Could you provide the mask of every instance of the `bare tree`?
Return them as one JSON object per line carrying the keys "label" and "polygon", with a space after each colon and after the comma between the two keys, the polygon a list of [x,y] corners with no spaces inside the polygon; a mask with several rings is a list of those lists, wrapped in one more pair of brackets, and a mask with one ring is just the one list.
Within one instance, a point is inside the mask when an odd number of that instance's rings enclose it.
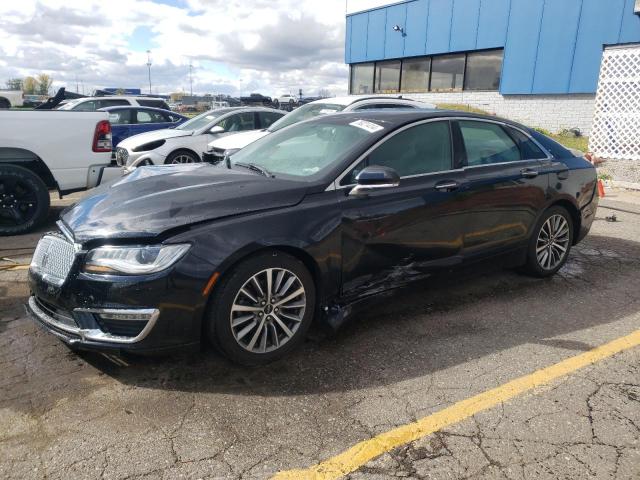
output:
{"label": "bare tree", "polygon": [[36,94],[37,92],[38,87],[38,83],[36,79],[30,76],[27,76],[23,81],[23,92],[26,94]]}
{"label": "bare tree", "polygon": [[322,98],[327,98],[331,97],[331,92],[327,89],[320,89],[318,93],[318,96]]}
{"label": "bare tree", "polygon": [[42,73],[37,76],[37,93],[41,95],[48,95],[52,84],[53,80],[47,73]]}
{"label": "bare tree", "polygon": [[6,84],[8,89],[11,90],[22,90],[23,88],[23,79],[19,78],[13,78],[8,80],[7,80]]}

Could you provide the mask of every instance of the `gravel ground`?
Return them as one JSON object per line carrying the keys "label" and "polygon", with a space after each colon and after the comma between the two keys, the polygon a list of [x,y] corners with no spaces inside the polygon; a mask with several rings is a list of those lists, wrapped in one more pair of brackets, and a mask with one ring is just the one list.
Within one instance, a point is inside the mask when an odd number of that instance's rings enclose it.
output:
{"label": "gravel ground", "polygon": [[[430,414],[456,402],[640,329],[640,195],[616,190],[603,200],[590,236],[574,250],[566,267],[554,279],[536,280],[507,271],[486,268],[428,280],[401,291],[362,314],[335,336],[313,335],[295,354],[271,366],[251,369],[234,366],[210,351],[163,358],[126,358],[127,366],[117,365],[99,354],[75,354],[24,316],[22,305],[27,295],[26,270],[0,270],[0,479],[140,478],[267,478],[278,471],[311,466],[350,447],[355,443]],[[384,455],[351,474],[351,478],[601,478],[640,479],[640,348],[622,353]],[[0,239],[0,265],[27,263],[39,234]],[[604,221],[615,212],[618,222]]]}

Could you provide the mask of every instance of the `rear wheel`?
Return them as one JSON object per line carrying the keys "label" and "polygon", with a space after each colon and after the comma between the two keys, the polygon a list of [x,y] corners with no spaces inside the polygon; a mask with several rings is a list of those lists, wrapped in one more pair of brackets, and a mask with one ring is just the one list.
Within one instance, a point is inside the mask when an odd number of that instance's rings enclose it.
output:
{"label": "rear wheel", "polygon": [[5,236],[25,233],[37,227],[46,217],[48,212],[50,201],[48,190],[42,179],[28,169],[13,165],[0,165],[0,235]]}
{"label": "rear wheel", "polygon": [[236,362],[247,365],[265,364],[284,356],[302,342],[313,318],[315,306],[315,287],[312,277],[302,262],[278,250],[257,255],[239,264],[216,288],[208,316],[209,338],[227,357]]}
{"label": "rear wheel", "polygon": [[166,159],[164,164],[178,164],[193,163],[200,162],[200,160],[194,153],[184,150],[179,150],[171,153]]}
{"label": "rear wheel", "polygon": [[563,267],[567,260],[573,241],[573,224],[571,216],[565,208],[557,206],[549,209],[544,213],[538,222],[529,243],[525,272],[540,277],[546,277],[554,274]]}

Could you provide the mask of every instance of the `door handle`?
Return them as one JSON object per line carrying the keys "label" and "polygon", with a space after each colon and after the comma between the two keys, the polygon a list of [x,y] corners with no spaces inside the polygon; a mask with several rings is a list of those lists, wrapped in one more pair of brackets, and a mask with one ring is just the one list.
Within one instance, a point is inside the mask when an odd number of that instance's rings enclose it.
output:
{"label": "door handle", "polygon": [[457,190],[460,186],[459,182],[453,181],[444,181],[435,185],[434,188],[439,191],[452,191]]}
{"label": "door handle", "polygon": [[525,178],[534,178],[538,176],[539,172],[536,170],[528,168],[526,168],[521,170],[521,175]]}

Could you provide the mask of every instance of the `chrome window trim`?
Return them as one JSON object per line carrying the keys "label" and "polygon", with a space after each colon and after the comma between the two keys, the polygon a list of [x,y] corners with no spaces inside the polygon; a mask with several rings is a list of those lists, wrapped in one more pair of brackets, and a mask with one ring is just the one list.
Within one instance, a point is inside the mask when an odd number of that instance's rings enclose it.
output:
{"label": "chrome window trim", "polygon": [[512,128],[518,130],[537,145],[547,157],[539,159],[524,159],[516,161],[494,163],[485,165],[467,166],[457,169],[453,169],[401,177],[401,179],[416,178],[432,175],[437,175],[447,173],[460,172],[470,168],[476,168],[519,163],[532,160],[536,160],[540,161],[551,160],[554,158],[538,141],[525,131],[518,127],[502,121],[489,119],[468,117],[440,117],[420,121],[407,125],[380,140],[362,154],[343,171],[324,191],[331,191],[354,187],[357,184],[340,185],[341,180],[359,163],[363,160],[375,149],[396,135],[412,127],[436,121],[468,120],[495,124]]}
{"label": "chrome window trim", "polygon": [[150,315],[150,317],[142,331],[135,337],[126,337],[114,335],[106,333],[99,329],[82,329],[78,327],[71,327],[60,322],[45,312],[38,306],[34,296],[30,296],[28,300],[28,306],[31,313],[44,323],[63,331],[80,337],[80,339],[68,339],[69,343],[75,343],[86,340],[100,342],[108,342],[122,344],[131,344],[136,343],[144,339],[148,335],[155,325],[159,316],[159,309],[154,309],[74,309],[74,311],[89,313],[142,313]]}

